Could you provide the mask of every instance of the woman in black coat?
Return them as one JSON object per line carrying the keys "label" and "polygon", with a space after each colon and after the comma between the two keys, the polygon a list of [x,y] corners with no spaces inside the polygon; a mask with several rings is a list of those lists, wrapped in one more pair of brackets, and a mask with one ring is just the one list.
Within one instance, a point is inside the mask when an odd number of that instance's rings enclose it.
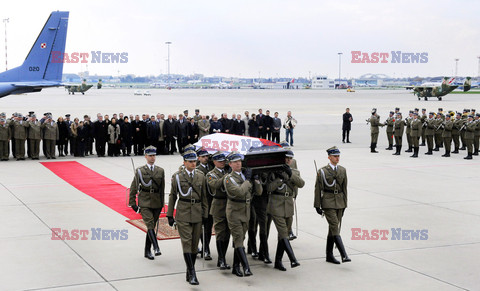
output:
{"label": "woman in black coat", "polygon": [[64,157],[64,146],[67,144],[69,136],[68,127],[67,123],[64,122],[63,117],[59,117],[57,120],[57,124],[59,132],[59,138],[57,142],[57,145],[59,153],[59,157]]}
{"label": "woman in black coat", "polygon": [[259,124],[256,118],[256,115],[254,114],[251,115],[252,118],[249,120],[248,125],[248,133],[250,137],[259,137],[258,134],[258,130]]}

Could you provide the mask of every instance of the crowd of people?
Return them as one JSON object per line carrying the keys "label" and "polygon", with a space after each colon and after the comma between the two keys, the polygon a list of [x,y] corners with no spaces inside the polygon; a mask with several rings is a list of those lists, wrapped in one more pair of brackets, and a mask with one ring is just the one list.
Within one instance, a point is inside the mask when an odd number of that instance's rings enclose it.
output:
{"label": "crowd of people", "polygon": [[182,154],[184,145],[196,143],[203,136],[214,133],[223,133],[262,138],[279,143],[282,127],[285,131],[285,138],[293,147],[293,132],[297,122],[289,110],[286,117],[281,120],[277,111],[271,117],[269,109],[264,114],[262,109],[258,109],[258,114],[245,111],[243,116],[239,114],[232,114],[230,119],[226,113],[219,115],[201,115],[200,110],[196,108],[194,116],[189,116],[188,109],[181,114],[159,114],[125,115],[121,113],[110,116],[98,113],[95,121],[88,115],[84,115],[83,119],[66,114],[55,119],[50,112],[45,113],[39,120],[33,111],[24,117],[21,113],[13,113],[8,119],[5,112],[0,114],[0,160],[8,160],[11,152],[14,158],[18,160],[24,160],[26,156],[32,159],[39,159],[41,140],[43,153],[47,159],[56,159],[55,146],[58,150],[58,156],[62,157],[70,154],[77,157],[82,157],[95,154],[100,157],[109,156],[117,156],[142,155],[145,148],[151,145],[156,147],[158,154],[172,154],[178,151]]}

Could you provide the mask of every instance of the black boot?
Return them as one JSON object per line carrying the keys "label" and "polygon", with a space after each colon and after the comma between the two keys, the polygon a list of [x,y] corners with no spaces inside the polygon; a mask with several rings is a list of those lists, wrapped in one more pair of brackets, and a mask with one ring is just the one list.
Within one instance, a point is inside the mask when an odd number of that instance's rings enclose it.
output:
{"label": "black boot", "polygon": [[469,160],[470,160],[474,157],[472,157],[472,153],[468,152],[467,156],[465,157],[463,158]]}
{"label": "black boot", "polygon": [[225,261],[223,246],[223,241],[217,240],[216,243],[217,250],[218,256],[217,267],[221,268],[220,269],[220,270],[224,270],[227,269]]}
{"label": "black boot", "polygon": [[258,258],[259,255],[257,249],[256,243],[256,239],[254,235],[252,234],[251,236],[249,233],[248,242],[248,251],[247,249],[248,254],[251,254],[254,259]]}
{"label": "black boot", "polygon": [[222,241],[223,251],[223,257],[225,261],[225,265],[226,269],[230,269],[231,267],[226,261],[226,253],[228,249],[229,242],[229,238],[228,237],[226,241]]}
{"label": "black boot", "polygon": [[334,239],[333,236],[329,236],[327,237],[326,250],[326,261],[335,264],[340,264],[340,263],[335,257],[333,254]]}
{"label": "black boot", "polygon": [[345,250],[342,239],[341,238],[339,235],[335,235],[337,236],[334,236],[334,241],[341,255],[342,261],[343,262],[350,262],[351,260],[348,256]]}
{"label": "black boot", "polygon": [[234,257],[232,270],[232,274],[233,274],[239,277],[243,277],[243,274],[240,269],[240,260],[237,252],[235,248],[234,250]]}
{"label": "black boot", "polygon": [[266,264],[271,264],[272,262],[269,256],[268,239],[266,235],[264,234],[260,234],[260,250],[258,259],[263,261]]}
{"label": "black boot", "polygon": [[413,149],[414,153],[409,157],[411,157],[415,158],[418,157],[418,150],[417,149],[419,148],[415,147]]}
{"label": "black boot", "polygon": [[427,153],[424,154],[426,155],[432,155],[433,153],[432,154],[432,149],[429,148],[427,152]]}
{"label": "black boot", "polygon": [[149,237],[154,250],[155,256],[157,256],[161,255],[161,253],[159,248],[157,239],[155,235],[155,233],[153,229],[148,229],[147,233]]}
{"label": "black boot", "polygon": [[401,147],[402,146],[396,145],[395,148],[396,148],[396,152],[391,155],[400,155]]}
{"label": "black boot", "polygon": [[413,148],[410,144],[408,148],[405,152],[413,152],[412,148],[413,150]]}
{"label": "black boot", "polygon": [[209,217],[206,224],[204,226],[205,235],[204,248],[204,252],[205,252],[204,256],[204,260],[208,260],[206,261],[212,260],[210,249],[210,244],[212,233],[212,224],[210,223],[210,219],[214,219],[209,216]]}
{"label": "black boot", "polygon": [[275,258],[274,268],[279,270],[282,271],[286,271],[286,269],[283,264],[282,261],[284,250],[283,242],[280,240],[278,240],[277,244],[277,248]]}
{"label": "black boot", "polygon": [[186,278],[190,285],[199,285],[199,283],[197,277],[196,278],[195,263],[194,259],[196,256],[196,254],[188,253],[184,253],[184,258],[186,263],[187,269],[187,273]]}
{"label": "black boot", "polygon": [[283,244],[286,254],[287,252],[287,256],[288,256],[291,263],[291,268],[294,268],[300,266],[300,264],[297,260],[295,256],[289,240],[287,239],[289,238],[286,238],[282,239],[284,246]]}
{"label": "black boot", "polygon": [[465,145],[461,145],[463,146],[459,149],[462,150],[466,150],[466,146]]}
{"label": "black boot", "polygon": [[421,141],[423,142],[418,146],[426,146],[425,141]]}
{"label": "black boot", "polygon": [[297,238],[297,235],[296,237],[291,229],[289,232],[289,240],[293,240]]}
{"label": "black boot", "polygon": [[444,155],[441,156],[443,157],[450,157],[450,151],[446,150]]}
{"label": "black boot", "polygon": [[237,252],[238,259],[239,258],[242,265],[243,266],[244,276],[250,276],[254,274],[251,272],[247,258],[244,247],[240,247],[235,249],[236,253]]}
{"label": "black boot", "polygon": [[458,154],[459,152],[459,148],[457,147],[455,147],[454,151],[450,152],[453,154]]}
{"label": "black boot", "polygon": [[392,144],[388,144],[390,145],[386,148],[384,149],[387,150],[393,150],[393,145]]}
{"label": "black boot", "polygon": [[154,257],[151,252],[151,242],[149,238],[148,234],[146,234],[145,246],[145,250],[144,254],[145,258],[149,259],[150,260],[154,260]]}
{"label": "black boot", "polygon": [[379,152],[375,150],[376,144],[375,143],[371,143],[370,149],[371,147],[371,153],[377,153]]}
{"label": "black boot", "polygon": [[475,151],[471,154],[477,156],[480,154],[478,154],[479,150],[478,149],[474,150]]}
{"label": "black boot", "polygon": [[439,146],[438,145],[432,150],[435,151],[439,151]]}

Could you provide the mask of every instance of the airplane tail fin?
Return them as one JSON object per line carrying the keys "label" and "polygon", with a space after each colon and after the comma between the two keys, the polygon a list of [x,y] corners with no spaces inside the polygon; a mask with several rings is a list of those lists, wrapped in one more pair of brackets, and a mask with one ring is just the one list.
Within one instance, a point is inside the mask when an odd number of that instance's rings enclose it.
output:
{"label": "airplane tail fin", "polygon": [[470,90],[471,88],[471,77],[467,77],[464,83],[464,87],[463,91],[466,92]]}
{"label": "airplane tail fin", "polygon": [[452,86],[455,79],[454,77],[450,78],[448,77],[444,77],[441,87],[443,91],[444,90],[448,89],[448,87]]}
{"label": "airplane tail fin", "polygon": [[19,81],[31,81],[44,80],[61,82],[63,70],[63,58],[65,50],[66,38],[68,24],[69,12],[60,11],[56,11],[51,13],[51,14],[37,38],[25,60],[19,68],[18,75],[20,79]]}

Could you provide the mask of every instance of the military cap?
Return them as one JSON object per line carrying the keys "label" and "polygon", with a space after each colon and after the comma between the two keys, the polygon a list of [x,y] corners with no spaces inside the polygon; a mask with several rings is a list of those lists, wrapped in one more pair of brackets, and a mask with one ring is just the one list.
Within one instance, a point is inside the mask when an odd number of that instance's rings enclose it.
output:
{"label": "military cap", "polygon": [[480,117],[480,113],[476,113],[475,117],[476,115],[476,117]]}
{"label": "military cap", "polygon": [[36,115],[35,114],[31,114],[31,117],[35,117],[36,119]]}
{"label": "military cap", "polygon": [[222,152],[220,151],[215,152],[212,156],[212,159],[215,161],[225,161],[225,154]]}
{"label": "military cap", "polygon": [[184,152],[189,151],[195,151],[195,146],[191,144],[187,144],[189,145],[186,145],[183,149]]}
{"label": "military cap", "polygon": [[464,109],[464,112],[470,112],[470,109]]}
{"label": "military cap", "polygon": [[476,109],[471,109],[472,112],[476,112]]}
{"label": "military cap", "polygon": [[6,114],[7,113],[4,112],[0,113],[0,116],[6,116]]}
{"label": "military cap", "polygon": [[145,155],[156,155],[156,148],[153,146],[147,146],[149,147],[145,148],[145,152],[144,150]]}
{"label": "military cap", "polygon": [[438,111],[441,112],[443,111],[443,108],[438,108]]}
{"label": "military cap", "polygon": [[280,146],[284,148],[290,147],[290,144],[286,141],[284,140],[280,142]]}
{"label": "military cap", "polygon": [[65,117],[70,117],[71,115],[70,114],[66,114]]}
{"label": "military cap", "polygon": [[227,160],[230,162],[238,161],[239,160],[243,160],[243,155],[236,151],[231,152],[227,157]]}
{"label": "military cap", "polygon": [[422,108],[422,111],[426,111],[426,109],[424,108]]}
{"label": "military cap", "polygon": [[463,114],[460,112],[458,112],[455,114],[461,116]]}
{"label": "military cap", "polygon": [[34,111],[29,111],[29,115],[35,114],[34,113]]}
{"label": "military cap", "polygon": [[396,107],[395,110],[399,111],[401,109],[398,107]]}
{"label": "military cap", "polygon": [[188,114],[188,110],[184,110],[183,113],[186,114],[184,113]]}
{"label": "military cap", "polygon": [[197,154],[192,150],[188,150],[183,153],[183,157],[184,161],[196,161],[197,159]]}
{"label": "military cap", "polygon": [[47,113],[49,112],[45,113],[42,115],[46,116],[50,113]]}
{"label": "military cap", "polygon": [[394,111],[390,111],[390,114],[395,114],[395,112]]}
{"label": "military cap", "polygon": [[290,150],[289,149],[285,155],[287,157],[293,158],[294,156],[294,155],[293,151]]}
{"label": "military cap", "polygon": [[1,118],[0,121],[1,122],[5,122],[6,121],[5,118]]}
{"label": "military cap", "polygon": [[414,111],[417,112],[419,111],[419,108],[415,108]]}
{"label": "military cap", "polygon": [[419,115],[418,112],[414,112],[413,115],[418,116]]}
{"label": "military cap", "polygon": [[16,112],[14,113],[13,114],[14,117],[18,117],[18,113]]}
{"label": "military cap", "polygon": [[46,115],[47,119],[51,119],[52,117],[52,115],[50,114],[48,114]]}
{"label": "military cap", "polygon": [[444,115],[444,114],[440,112],[436,114],[438,115],[436,116],[440,116],[443,117]]}
{"label": "military cap", "polygon": [[471,114],[467,116],[469,117],[467,118],[473,118],[475,117]]}
{"label": "military cap", "polygon": [[371,110],[372,114],[376,113],[377,109],[376,108],[372,108],[372,112]]}
{"label": "military cap", "polygon": [[19,114],[18,112],[17,117],[22,118],[23,118],[23,116],[20,112]]}
{"label": "military cap", "polygon": [[451,118],[451,115],[447,114],[446,116],[445,114],[445,118]]}
{"label": "military cap", "polygon": [[206,149],[201,148],[200,149],[196,151],[198,157],[203,156],[207,156],[209,155],[208,151],[204,150]]}
{"label": "military cap", "polygon": [[413,114],[414,112],[415,111],[411,110],[410,109],[409,114]]}
{"label": "military cap", "polygon": [[195,109],[195,112],[199,112],[200,110],[199,109]]}
{"label": "military cap", "polygon": [[402,115],[402,113],[401,112],[397,112],[397,115]]}
{"label": "military cap", "polygon": [[340,150],[335,146],[332,147],[326,150],[328,155],[340,155]]}

